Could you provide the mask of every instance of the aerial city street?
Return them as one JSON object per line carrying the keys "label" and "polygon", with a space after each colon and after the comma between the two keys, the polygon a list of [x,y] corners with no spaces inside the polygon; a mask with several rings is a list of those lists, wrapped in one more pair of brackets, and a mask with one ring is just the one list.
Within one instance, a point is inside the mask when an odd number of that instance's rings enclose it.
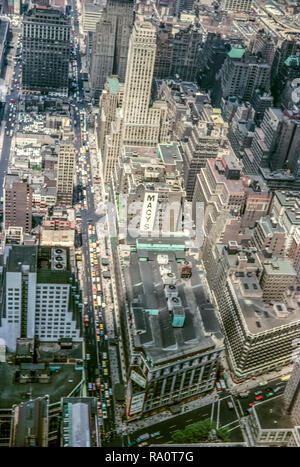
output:
{"label": "aerial city street", "polygon": [[0,447],[105,447],[114,450],[136,447],[167,448],[242,447],[300,447],[300,1],[287,0],[0,0],[0,423]]}

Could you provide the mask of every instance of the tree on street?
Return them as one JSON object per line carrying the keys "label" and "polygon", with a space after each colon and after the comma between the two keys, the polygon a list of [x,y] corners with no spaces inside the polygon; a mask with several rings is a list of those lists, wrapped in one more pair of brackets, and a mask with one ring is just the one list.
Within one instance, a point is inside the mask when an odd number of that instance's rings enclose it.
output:
{"label": "tree on street", "polygon": [[212,432],[216,433],[214,442],[229,442],[230,440],[228,428],[224,427],[217,428],[216,423],[208,418],[202,421],[197,422],[186,426],[183,430],[179,430],[175,432],[172,436],[172,441],[175,443],[182,443],[189,442],[187,443],[207,442],[211,440],[210,437]]}

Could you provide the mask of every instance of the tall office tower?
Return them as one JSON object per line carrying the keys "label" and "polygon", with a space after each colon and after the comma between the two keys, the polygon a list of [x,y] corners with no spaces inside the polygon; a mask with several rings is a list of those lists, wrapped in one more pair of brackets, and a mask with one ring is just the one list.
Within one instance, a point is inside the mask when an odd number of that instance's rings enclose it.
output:
{"label": "tall office tower", "polygon": [[[125,81],[124,96],[122,108],[124,121],[124,129],[123,136],[125,140],[124,144],[134,144],[137,139],[157,139],[152,133],[159,131],[156,126],[149,131],[144,125],[156,125],[159,111],[155,111],[149,112],[152,82],[156,49],[156,28],[149,23],[145,22],[143,23],[135,23],[130,42],[128,57],[128,63]],[[141,134],[144,133],[144,138]]]}
{"label": "tall office tower", "polygon": [[271,66],[272,66],[276,51],[278,39],[270,34],[266,33],[264,30],[260,30],[255,36],[251,49],[252,53],[255,54],[260,53],[263,60]]}
{"label": "tall office tower", "polygon": [[9,351],[16,352],[16,339],[21,338],[32,338],[37,337],[40,341],[55,342],[62,338],[70,338],[76,342],[80,342],[81,317],[79,307],[80,292],[71,269],[69,248],[25,246],[7,246],[4,253],[5,264],[1,280],[5,297],[2,301],[0,337],[4,339]]}
{"label": "tall office tower", "polygon": [[299,55],[300,49],[300,40],[296,38],[287,38],[282,42],[281,47],[278,47],[275,55],[272,70],[272,83],[276,82],[278,84],[278,79],[284,66],[285,61],[291,56],[295,55]]}
{"label": "tall office tower", "polygon": [[299,156],[300,142],[300,112],[295,112],[287,110],[283,112],[279,109],[268,108],[264,115],[264,118],[262,122],[261,127],[256,129],[254,138],[251,147],[245,151],[244,164],[247,171],[252,171],[249,173],[258,173],[260,167],[268,167],[273,171],[280,169],[287,170],[297,178],[300,174],[300,160]]}
{"label": "tall office tower", "polygon": [[279,135],[282,116],[282,110],[274,108],[269,108],[265,111],[263,120],[260,129],[258,126],[255,130],[253,141],[250,148],[245,148],[243,159],[243,163],[247,174],[260,174],[260,167],[268,167],[269,163],[269,155],[275,143],[278,133]]}
{"label": "tall office tower", "polygon": [[227,212],[233,216],[239,218],[240,227],[254,227],[255,223],[263,216],[267,214],[271,200],[271,196],[266,186],[260,178],[251,179],[242,175],[242,166],[234,155],[225,155],[223,158],[207,159],[205,168],[202,168],[197,176],[195,186],[193,200],[193,221],[197,222],[197,203],[204,203],[204,215],[203,226],[205,234],[209,235],[213,226],[218,222],[218,218],[222,213]]}
{"label": "tall office tower", "polygon": [[252,97],[251,103],[255,112],[255,116],[254,119],[256,124],[260,126],[263,120],[265,112],[267,109],[274,106],[274,99],[271,92],[270,91],[266,92],[258,88],[259,89],[256,89]]}
{"label": "tall office tower", "polygon": [[173,50],[174,42],[172,32],[172,24],[162,24],[157,30],[157,45],[155,61],[154,70],[154,78],[161,79],[165,79],[171,77],[171,69],[173,57]]}
{"label": "tall office tower", "polygon": [[299,224],[300,214],[300,195],[298,191],[293,191],[284,190],[280,191],[275,191],[272,202],[272,205],[270,211],[272,215],[283,227],[285,231],[286,235],[286,246],[287,252],[289,249],[291,253],[290,258],[291,256],[295,261],[296,259],[293,254],[297,254],[296,251],[296,246],[299,242],[300,228]]}
{"label": "tall office tower", "polygon": [[197,79],[199,54],[199,48],[202,43],[202,30],[196,26],[190,25],[188,26],[176,25],[173,40],[173,49],[172,60],[171,75],[174,76],[178,74],[181,79],[187,81],[196,81]]}
{"label": "tall office tower", "polygon": [[[293,370],[291,375],[287,383],[283,396],[285,407],[288,413],[292,418],[295,425],[300,425],[300,364],[299,353],[295,360]],[[296,351],[296,345],[295,348]]]}
{"label": "tall office tower", "polygon": [[281,121],[280,132],[276,139],[275,145],[272,149],[269,158],[269,165],[272,170],[280,169],[284,168],[289,169],[291,173],[298,174],[299,172],[300,148],[300,112],[294,112],[286,110],[284,113]]}
{"label": "tall office tower", "polygon": [[72,205],[74,179],[76,167],[75,146],[74,148],[73,140],[74,136],[67,120],[62,131],[61,138],[59,145],[58,165],[57,172],[57,203],[60,204]]}
{"label": "tall office tower", "polygon": [[120,83],[119,79],[115,76],[109,76],[106,81],[104,89],[101,94],[100,103],[100,119],[97,130],[98,142],[98,146],[100,149],[104,149],[106,135],[110,134],[111,128],[111,124],[116,118],[117,108],[121,107],[123,99],[124,89],[124,84]]}
{"label": "tall office tower", "polygon": [[266,91],[270,90],[270,72],[271,68],[269,64],[258,55],[254,55],[242,47],[233,47],[230,51],[218,75],[219,85],[220,85],[222,97],[226,98],[230,96],[234,96],[244,100],[251,100],[256,89],[260,88]]}
{"label": "tall office tower", "polygon": [[222,0],[221,3],[220,8],[223,10],[233,12],[243,12],[247,13],[251,11],[252,4],[252,0]]}
{"label": "tall office tower", "polygon": [[119,76],[121,83],[125,79],[129,41],[134,21],[133,0],[108,0],[100,21],[97,25],[93,44],[90,68],[90,84],[94,98],[98,100],[100,93],[104,87],[107,77],[113,74]]}
{"label": "tall office tower", "polygon": [[[242,380],[269,371],[292,361],[295,341],[299,341],[300,333],[300,317],[299,294],[295,287],[290,287],[290,277],[295,276],[295,272],[287,258],[270,257],[265,259],[251,249],[238,245],[236,241],[229,241],[228,244],[220,243],[208,245],[203,254],[204,263],[210,288],[218,306],[230,365],[233,371],[235,380]],[[283,287],[277,291],[275,285],[283,283],[287,286],[283,295]],[[262,273],[267,275],[262,280]]]}
{"label": "tall office tower", "polygon": [[48,447],[48,411],[49,397],[45,396],[30,400],[27,402],[22,402],[19,404],[12,407],[12,421],[10,443],[10,447]]}
{"label": "tall office tower", "polygon": [[208,104],[203,106],[199,120],[193,129],[187,143],[183,143],[184,175],[185,186],[187,195],[187,200],[191,201],[193,197],[194,188],[197,174],[201,168],[205,167],[207,159],[218,157],[227,144],[227,135],[228,125],[222,118],[220,109],[215,109]]}
{"label": "tall office tower", "polygon": [[65,95],[68,93],[68,81],[70,50],[70,18],[59,11],[46,8],[35,8],[30,10],[24,15],[23,24],[22,74],[22,86],[23,90],[43,92],[56,92]]}
{"label": "tall office tower", "polygon": [[[287,100],[286,95],[289,90],[289,88],[295,80],[297,87],[299,82],[300,76],[300,50],[297,55],[292,55],[287,58],[281,68],[281,71],[278,73],[276,89],[277,102],[277,106],[287,107],[288,103]],[[295,103],[291,97],[291,104],[289,108],[293,108]]]}
{"label": "tall office tower", "polygon": [[112,23],[103,17],[101,21],[97,23],[93,41],[92,51],[90,59],[90,85],[94,99],[97,101],[101,91],[104,87],[105,82],[107,77],[112,74],[113,63],[114,61],[115,37],[115,32]]}
{"label": "tall office tower", "polygon": [[4,226],[6,231],[10,227],[22,227],[23,232],[30,233],[32,226],[32,188],[27,182],[20,179],[18,175],[10,174],[5,175],[4,190]]}
{"label": "tall office tower", "polygon": [[248,102],[240,104],[236,108],[236,110],[232,118],[231,123],[229,126],[228,134],[228,138],[235,153],[238,158],[241,158],[243,154],[243,148],[250,147],[253,140],[254,134],[255,125],[254,120],[255,112],[252,106]]}
{"label": "tall office tower", "polygon": [[103,13],[103,8],[98,4],[100,3],[92,3],[85,1],[83,2],[82,3],[82,22],[83,32],[87,35],[90,33],[95,33],[96,29],[96,26],[101,20]]}
{"label": "tall office tower", "polygon": [[291,260],[294,267],[296,271],[298,282],[300,279],[300,229],[297,230],[296,229],[292,236],[292,240],[290,248],[288,252],[288,256]]}
{"label": "tall office tower", "polygon": [[[198,63],[198,82],[202,89],[211,89],[214,87],[217,73],[221,68],[228,54],[228,43],[231,37],[223,36],[212,31],[208,31],[206,39],[201,46],[201,50],[199,50]],[[213,94],[211,97],[213,103],[215,102]]]}
{"label": "tall office tower", "polygon": [[150,109],[152,82],[156,49],[156,28],[149,22],[135,22],[129,45],[128,62],[126,73],[122,108],[117,109],[116,115],[117,115],[116,121],[111,123],[111,134],[106,137],[104,152],[104,177],[106,182],[108,182],[112,171],[116,165],[121,149],[122,145],[135,146],[144,146],[153,147],[159,142],[169,142],[168,133],[167,110],[166,103],[159,101],[154,102],[153,106]]}
{"label": "tall office tower", "polygon": [[157,9],[161,16],[167,16],[171,17],[175,16],[175,13],[176,3],[178,3],[178,0],[156,0],[155,2]]}
{"label": "tall office tower", "polygon": [[284,229],[277,221],[274,217],[266,216],[260,218],[257,223],[253,231],[253,235],[251,241],[252,245],[256,247],[258,251],[271,251],[275,255],[284,255],[285,251],[286,241],[286,234]]}

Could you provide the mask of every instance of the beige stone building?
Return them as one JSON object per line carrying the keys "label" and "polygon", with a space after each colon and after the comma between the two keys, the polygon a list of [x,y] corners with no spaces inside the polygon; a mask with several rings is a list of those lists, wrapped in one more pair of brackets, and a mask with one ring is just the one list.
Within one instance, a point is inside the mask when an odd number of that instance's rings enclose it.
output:
{"label": "beige stone building", "polygon": [[120,156],[123,145],[134,146],[145,146],[150,147],[156,146],[158,142],[169,142],[168,136],[167,109],[165,102],[157,101],[151,107],[151,91],[156,49],[156,29],[151,23],[145,22],[136,22],[130,39],[123,100],[121,108],[116,110],[116,121],[111,123],[111,134],[106,136],[104,151],[104,178],[107,183]]}
{"label": "beige stone building", "polygon": [[74,177],[76,165],[75,154],[75,148],[73,142],[73,134],[70,127],[70,123],[67,119],[64,123],[59,146],[58,166],[57,175],[57,203],[61,204],[72,205]]}

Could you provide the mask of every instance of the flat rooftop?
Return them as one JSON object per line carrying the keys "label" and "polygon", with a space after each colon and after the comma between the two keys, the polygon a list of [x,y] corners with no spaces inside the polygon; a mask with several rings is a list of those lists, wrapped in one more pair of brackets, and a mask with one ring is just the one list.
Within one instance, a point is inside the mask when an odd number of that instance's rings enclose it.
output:
{"label": "flat rooftop", "polygon": [[157,159],[157,157],[156,148],[152,147],[138,146],[124,146],[123,149],[123,157],[125,158],[129,157],[133,159],[139,159],[140,162],[143,159],[148,162],[152,159]]}
{"label": "flat rooftop", "polygon": [[93,447],[97,446],[97,432],[96,428],[97,418],[97,402],[96,398],[89,397],[85,398],[81,397],[77,398],[63,398],[62,403],[63,427],[63,445],[73,447]]}
{"label": "flat rooftop", "polygon": [[[219,257],[225,255],[227,265],[234,271],[237,265],[238,258],[247,259],[247,271],[235,271],[232,277],[231,282],[248,328],[252,334],[257,334],[296,321],[300,320],[300,303],[296,299],[293,301],[294,309],[287,308],[282,304],[282,313],[278,313],[274,307],[263,301],[262,296],[262,290],[255,274],[256,269],[261,269],[262,266],[258,256],[253,252],[251,253],[249,249],[240,247],[236,253],[229,254],[227,246],[223,244],[217,244],[217,248]],[[221,251],[225,246],[225,251]]]}
{"label": "flat rooftop", "polygon": [[283,429],[294,428],[294,424],[290,416],[286,412],[284,405],[283,397],[281,394],[280,396],[272,398],[263,402],[256,404],[253,408],[256,413],[260,423],[261,428],[266,430],[273,429]]}
{"label": "flat rooftop", "polygon": [[13,447],[47,447],[48,427],[48,398],[38,398],[27,402],[22,402],[14,409],[13,432],[12,430],[11,445]]}
{"label": "flat rooftop", "polygon": [[[287,311],[280,316],[275,312],[274,308],[270,306],[261,299],[260,298],[246,297],[242,296],[238,286],[234,286],[240,306],[243,312],[243,316],[249,330],[252,334],[256,334],[295,322],[300,320],[300,306],[295,301],[296,308],[292,311]],[[276,304],[277,307],[282,304]]]}
{"label": "flat rooftop", "polygon": [[[144,249],[138,249],[130,255],[130,264],[125,271],[128,294],[132,309],[133,321],[132,329],[136,347],[143,348],[144,353],[151,359],[153,363],[158,364],[197,352],[205,352],[222,344],[222,335],[219,328],[213,305],[209,301],[208,294],[197,270],[197,266],[193,258],[186,256],[183,251],[172,251],[147,249],[144,242]],[[192,276],[188,279],[181,279],[179,259],[188,261],[192,268]],[[173,308],[173,312],[169,311],[172,306],[171,295],[167,295],[168,288],[171,277],[176,290],[175,296],[179,308]],[[184,322],[182,327],[172,327],[173,315],[184,315]]]}
{"label": "flat rooftop", "polygon": [[179,150],[179,146],[177,143],[173,142],[169,144],[158,144],[157,152],[159,157],[165,164],[169,164],[176,165],[176,162],[182,162],[183,159]]}
{"label": "flat rooftop", "polygon": [[0,409],[9,409],[15,404],[28,401],[30,398],[32,399],[49,395],[50,399],[50,404],[56,403],[60,401],[62,397],[69,396],[82,379],[82,371],[76,370],[74,364],[54,364],[62,367],[61,371],[51,375],[51,379],[49,383],[15,383],[15,375],[19,368],[20,367],[6,363],[0,363],[0,392],[1,396],[0,401]]}
{"label": "flat rooftop", "polygon": [[8,272],[21,272],[24,266],[29,266],[29,272],[36,272],[37,268],[38,252],[38,247],[34,246],[12,246],[10,249],[9,246],[6,250],[6,254],[8,254],[7,269]]}
{"label": "flat rooftop", "polygon": [[286,257],[274,257],[276,258],[272,258],[269,262],[265,261],[264,266],[265,271],[267,274],[274,275],[291,275],[296,276],[296,272],[292,264],[290,259]]}

